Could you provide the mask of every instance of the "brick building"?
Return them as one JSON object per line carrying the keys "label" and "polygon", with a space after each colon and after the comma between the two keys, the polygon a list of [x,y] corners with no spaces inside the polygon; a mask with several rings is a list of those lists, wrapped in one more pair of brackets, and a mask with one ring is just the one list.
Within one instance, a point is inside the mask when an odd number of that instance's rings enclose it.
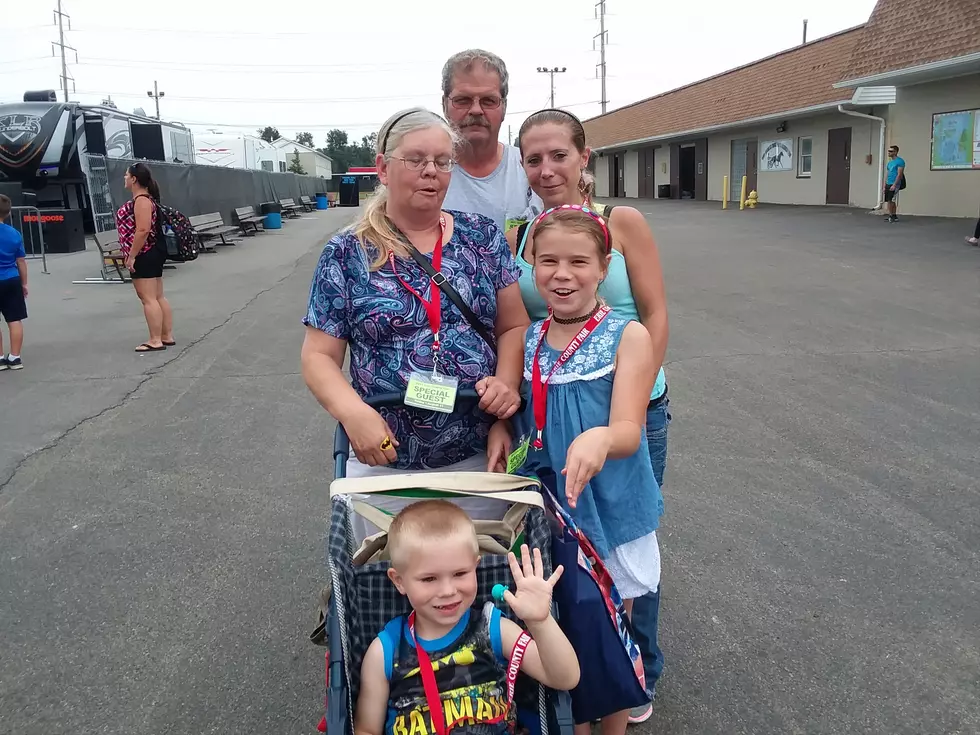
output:
{"label": "brick building", "polygon": [[908,166],[908,187],[901,195],[901,211],[910,214],[975,217],[980,203],[980,0],[880,0],[867,23],[585,121],[599,196],[721,200],[724,174],[729,176],[729,198],[737,201],[743,173],[762,202],[794,204],[837,204],[871,208],[880,202],[885,146],[897,143]]}

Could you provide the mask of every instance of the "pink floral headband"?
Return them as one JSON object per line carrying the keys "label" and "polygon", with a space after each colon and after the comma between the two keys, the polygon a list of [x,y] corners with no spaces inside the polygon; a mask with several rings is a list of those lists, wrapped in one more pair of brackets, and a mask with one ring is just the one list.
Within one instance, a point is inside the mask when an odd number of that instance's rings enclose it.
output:
{"label": "pink floral headband", "polygon": [[612,245],[610,234],[605,219],[591,208],[580,205],[564,204],[547,209],[541,213],[535,220],[534,224],[536,225],[552,214],[558,211],[569,210],[582,212],[596,221],[600,226],[604,234],[606,254],[610,254]]}

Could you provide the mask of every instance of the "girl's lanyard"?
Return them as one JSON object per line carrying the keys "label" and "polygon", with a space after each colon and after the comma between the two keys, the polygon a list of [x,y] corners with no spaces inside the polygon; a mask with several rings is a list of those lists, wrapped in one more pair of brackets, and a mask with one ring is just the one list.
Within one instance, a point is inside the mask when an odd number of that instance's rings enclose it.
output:
{"label": "girl's lanyard", "polygon": [[[424,298],[414,287],[399,275],[396,268],[394,254],[389,252],[389,262],[394,273],[403,286],[421,302],[425,310],[434,341],[432,350],[433,354],[433,377],[437,374],[438,357],[440,346],[441,309],[441,290],[431,278],[429,285],[429,299]],[[439,221],[440,227],[440,234],[432,253],[432,267],[439,274],[441,267],[443,241],[446,228],[445,216],[441,216]]]}
{"label": "girl's lanyard", "polygon": [[537,450],[543,449],[543,433],[546,421],[547,399],[547,390],[550,379],[559,368],[572,357],[579,348],[611,311],[610,306],[602,305],[569,343],[565,349],[558,358],[547,376],[542,377],[539,362],[539,358],[541,347],[546,337],[552,319],[551,315],[543,322],[537,347],[533,358],[532,375],[532,397],[534,421],[537,432],[532,445]]}
{"label": "girl's lanyard", "polygon": [[[433,725],[437,735],[447,735],[450,727],[457,723],[447,723],[445,717],[433,667],[428,654],[417,640],[415,634],[415,611],[408,616],[408,628],[409,638],[417,653],[420,674]],[[512,651],[506,673],[508,708],[513,702],[516,680],[526,650],[532,639],[526,631],[522,631]]]}

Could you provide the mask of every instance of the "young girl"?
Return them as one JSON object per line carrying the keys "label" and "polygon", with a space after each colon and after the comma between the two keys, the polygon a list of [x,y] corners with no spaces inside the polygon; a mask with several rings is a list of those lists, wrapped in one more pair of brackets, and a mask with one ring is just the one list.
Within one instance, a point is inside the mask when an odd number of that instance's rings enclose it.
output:
{"label": "young girl", "polygon": [[[535,222],[532,242],[535,286],[548,305],[550,316],[529,326],[525,340],[525,378],[531,386],[531,401],[517,423],[522,441],[529,441],[528,459],[552,466],[559,479],[557,496],[597,549],[630,611],[632,599],[657,589],[661,572],[656,531],[664,505],[644,437],[646,410],[655,377],[653,349],[649,332],[637,321],[620,316],[601,301],[597,292],[611,260],[611,242],[606,220],[584,206],[564,205],[545,211]],[[505,425],[499,421],[492,431],[488,449],[492,466],[501,467],[512,444]],[[626,729],[629,710],[602,718],[602,735],[622,735]],[[577,735],[588,733],[589,723],[576,725]]]}

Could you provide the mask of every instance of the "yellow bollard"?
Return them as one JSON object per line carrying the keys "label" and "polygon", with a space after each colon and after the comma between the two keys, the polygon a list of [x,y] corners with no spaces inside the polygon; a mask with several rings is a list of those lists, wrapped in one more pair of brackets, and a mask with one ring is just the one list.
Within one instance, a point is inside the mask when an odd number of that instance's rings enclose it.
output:
{"label": "yellow bollard", "polygon": [[744,210],[746,201],[747,190],[747,176],[743,175],[741,184],[740,203],[740,210]]}
{"label": "yellow bollard", "polygon": [[722,195],[723,210],[727,209],[728,204],[728,200],[729,184],[728,186],[729,179],[728,175],[723,175],[723,190]]}

